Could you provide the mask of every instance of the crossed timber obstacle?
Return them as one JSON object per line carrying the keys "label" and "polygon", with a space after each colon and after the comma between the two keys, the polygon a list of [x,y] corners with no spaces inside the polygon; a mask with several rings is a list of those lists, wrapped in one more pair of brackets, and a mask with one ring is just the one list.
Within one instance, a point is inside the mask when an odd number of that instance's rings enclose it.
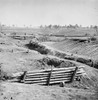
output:
{"label": "crossed timber obstacle", "polygon": [[70,83],[68,82],[73,82],[74,80],[75,79],[85,73],[84,69],[83,71],[83,66],[79,67],[75,67],[61,68],[48,69],[44,70],[29,71],[24,72],[23,78],[21,82],[23,82],[27,84],[38,84],[49,85],[56,84],[61,82]]}

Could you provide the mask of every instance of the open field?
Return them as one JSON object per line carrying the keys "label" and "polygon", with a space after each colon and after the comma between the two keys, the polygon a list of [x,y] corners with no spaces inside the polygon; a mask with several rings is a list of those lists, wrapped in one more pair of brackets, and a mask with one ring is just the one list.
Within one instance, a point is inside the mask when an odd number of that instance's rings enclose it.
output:
{"label": "open field", "polygon": [[[68,29],[64,28],[56,29],[39,29],[35,28],[37,29],[3,29],[1,33],[0,34],[0,80],[1,78],[0,87],[0,100],[23,100],[21,99],[27,100],[31,100],[31,98],[34,100],[64,100],[98,100],[98,76],[98,34],[96,30],[87,28],[75,29]],[[17,73],[27,71],[31,71],[45,69],[50,69],[51,67],[54,68],[70,67],[77,66],[84,66],[84,69],[89,79],[84,78],[83,80],[78,82],[74,81],[73,83],[67,84],[66,83],[65,87],[61,87],[57,84],[52,86],[45,86],[29,84],[14,82],[9,81],[10,78]]]}

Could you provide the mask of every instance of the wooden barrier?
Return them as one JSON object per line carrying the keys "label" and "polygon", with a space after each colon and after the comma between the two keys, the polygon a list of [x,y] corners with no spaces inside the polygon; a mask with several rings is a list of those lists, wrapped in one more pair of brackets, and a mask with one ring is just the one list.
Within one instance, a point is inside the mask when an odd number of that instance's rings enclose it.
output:
{"label": "wooden barrier", "polygon": [[44,85],[56,84],[62,82],[73,82],[75,78],[76,78],[80,76],[84,73],[86,72],[83,70],[83,67],[69,67],[67,68],[56,68],[52,69],[40,70],[32,71],[24,72],[24,76],[22,82],[26,83],[27,84],[46,84]]}

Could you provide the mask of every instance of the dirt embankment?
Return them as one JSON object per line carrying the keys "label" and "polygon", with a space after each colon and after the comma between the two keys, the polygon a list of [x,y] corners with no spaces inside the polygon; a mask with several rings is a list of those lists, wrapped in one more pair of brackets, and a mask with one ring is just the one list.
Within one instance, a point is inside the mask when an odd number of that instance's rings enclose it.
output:
{"label": "dirt embankment", "polygon": [[62,59],[63,60],[59,59],[55,58],[57,57],[44,57],[44,58],[37,61],[41,62],[39,63],[45,66],[52,66],[56,68],[70,67],[76,66],[77,65],[73,63],[70,61],[66,61]]}
{"label": "dirt embankment", "polygon": [[55,50],[46,46],[41,44],[37,42],[34,42],[30,41],[29,43],[25,45],[27,47],[32,50],[35,50],[42,54],[49,55],[57,56],[57,57],[65,59],[73,60],[78,62],[83,63],[92,67],[93,67],[97,68],[98,64],[97,60],[96,62],[92,60],[92,59],[87,57],[81,56],[74,54],[62,52],[58,50]]}

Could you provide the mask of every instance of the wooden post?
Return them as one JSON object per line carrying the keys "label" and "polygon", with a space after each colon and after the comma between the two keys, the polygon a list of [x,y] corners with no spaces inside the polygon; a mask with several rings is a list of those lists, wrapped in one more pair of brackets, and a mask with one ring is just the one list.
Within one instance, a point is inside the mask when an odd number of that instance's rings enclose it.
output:
{"label": "wooden post", "polygon": [[76,73],[78,69],[78,67],[76,67],[74,72],[73,73],[71,78],[71,82],[73,82],[75,78]]}
{"label": "wooden post", "polygon": [[51,68],[51,72],[50,70],[49,76],[47,80],[47,85],[51,84],[50,83],[51,76],[52,72],[52,65]]}
{"label": "wooden post", "polygon": [[25,82],[25,78],[27,73],[27,71],[24,71],[24,73],[21,77],[21,82]]}

